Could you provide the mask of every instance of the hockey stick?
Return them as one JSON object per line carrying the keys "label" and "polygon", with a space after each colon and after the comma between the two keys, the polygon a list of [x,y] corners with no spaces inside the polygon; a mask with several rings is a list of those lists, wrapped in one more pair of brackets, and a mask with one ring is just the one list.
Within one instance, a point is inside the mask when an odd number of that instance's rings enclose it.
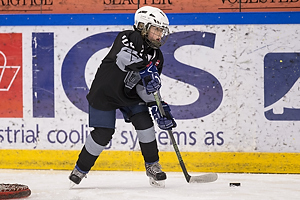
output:
{"label": "hockey stick", "polygon": [[[176,154],[182,170],[187,182],[190,183],[203,183],[212,182],[217,180],[218,176],[216,173],[202,174],[204,175],[195,176],[191,176],[187,171],[186,167],[184,163],[180,152],[174,137],[172,131],[173,130],[168,130],[168,133],[170,138]],[[156,103],[160,112],[162,116],[166,116],[165,112],[161,103],[161,98],[159,92],[154,92],[156,93],[153,93]]]}

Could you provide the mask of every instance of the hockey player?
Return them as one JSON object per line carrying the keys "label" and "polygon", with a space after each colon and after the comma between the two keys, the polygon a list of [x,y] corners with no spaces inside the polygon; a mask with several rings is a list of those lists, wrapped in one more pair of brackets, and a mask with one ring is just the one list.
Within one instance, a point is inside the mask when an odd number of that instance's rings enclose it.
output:
{"label": "hockey player", "polygon": [[160,74],[162,71],[164,59],[160,47],[165,43],[169,33],[169,22],[167,17],[164,12],[157,8],[149,6],[145,6],[137,10],[134,17],[134,30],[126,30],[119,33],[115,40],[111,49],[102,62],[97,71],[87,98],[89,105],[89,126],[94,128],[89,135],[80,153],[74,169],[70,174],[69,179],[78,185],[90,170],[99,156],[111,139],[115,131],[116,109],[118,109],[122,112],[126,122],[131,122],[136,130],[142,154],[145,162],[146,174],[150,179],[150,183],[161,187],[167,175],[162,171],[159,163],[159,159],[157,143],[155,135],[154,125],[149,111],[150,110],[159,127],[164,130],[172,129],[176,124],[171,114],[168,104],[162,103],[167,116],[161,116],[152,93],[157,92],[161,86]]}

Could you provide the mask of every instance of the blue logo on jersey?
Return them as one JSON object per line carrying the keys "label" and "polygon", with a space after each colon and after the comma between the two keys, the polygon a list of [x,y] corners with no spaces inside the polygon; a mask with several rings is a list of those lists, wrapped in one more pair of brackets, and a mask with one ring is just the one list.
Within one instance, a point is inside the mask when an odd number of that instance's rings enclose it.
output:
{"label": "blue logo on jersey", "polygon": [[300,98],[299,100],[300,92],[300,53],[270,53],[265,56],[264,63],[264,97],[265,117],[269,120],[300,120]]}

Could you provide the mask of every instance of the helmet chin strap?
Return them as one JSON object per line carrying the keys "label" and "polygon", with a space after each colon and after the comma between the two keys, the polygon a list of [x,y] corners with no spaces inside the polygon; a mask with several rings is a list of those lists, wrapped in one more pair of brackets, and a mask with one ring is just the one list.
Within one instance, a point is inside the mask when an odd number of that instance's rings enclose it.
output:
{"label": "helmet chin strap", "polygon": [[155,40],[153,41],[149,41],[151,40],[147,39],[149,42],[150,43],[149,46],[150,46],[154,49],[157,49],[161,47],[161,45],[162,47],[161,42]]}
{"label": "helmet chin strap", "polygon": [[158,41],[150,41],[147,36],[148,35],[145,35],[143,36],[145,41],[147,45],[153,49],[157,49],[161,47],[162,46],[160,42]]}

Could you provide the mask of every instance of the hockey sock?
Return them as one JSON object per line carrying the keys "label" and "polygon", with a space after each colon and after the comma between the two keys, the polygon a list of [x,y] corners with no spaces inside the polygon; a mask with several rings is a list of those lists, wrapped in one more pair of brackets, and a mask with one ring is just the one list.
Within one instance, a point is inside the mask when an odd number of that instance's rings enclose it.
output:
{"label": "hockey sock", "polygon": [[157,141],[155,140],[149,143],[145,143],[139,142],[142,154],[144,158],[144,161],[147,163],[152,163],[157,161],[158,160],[159,160],[158,150],[157,145]]}

